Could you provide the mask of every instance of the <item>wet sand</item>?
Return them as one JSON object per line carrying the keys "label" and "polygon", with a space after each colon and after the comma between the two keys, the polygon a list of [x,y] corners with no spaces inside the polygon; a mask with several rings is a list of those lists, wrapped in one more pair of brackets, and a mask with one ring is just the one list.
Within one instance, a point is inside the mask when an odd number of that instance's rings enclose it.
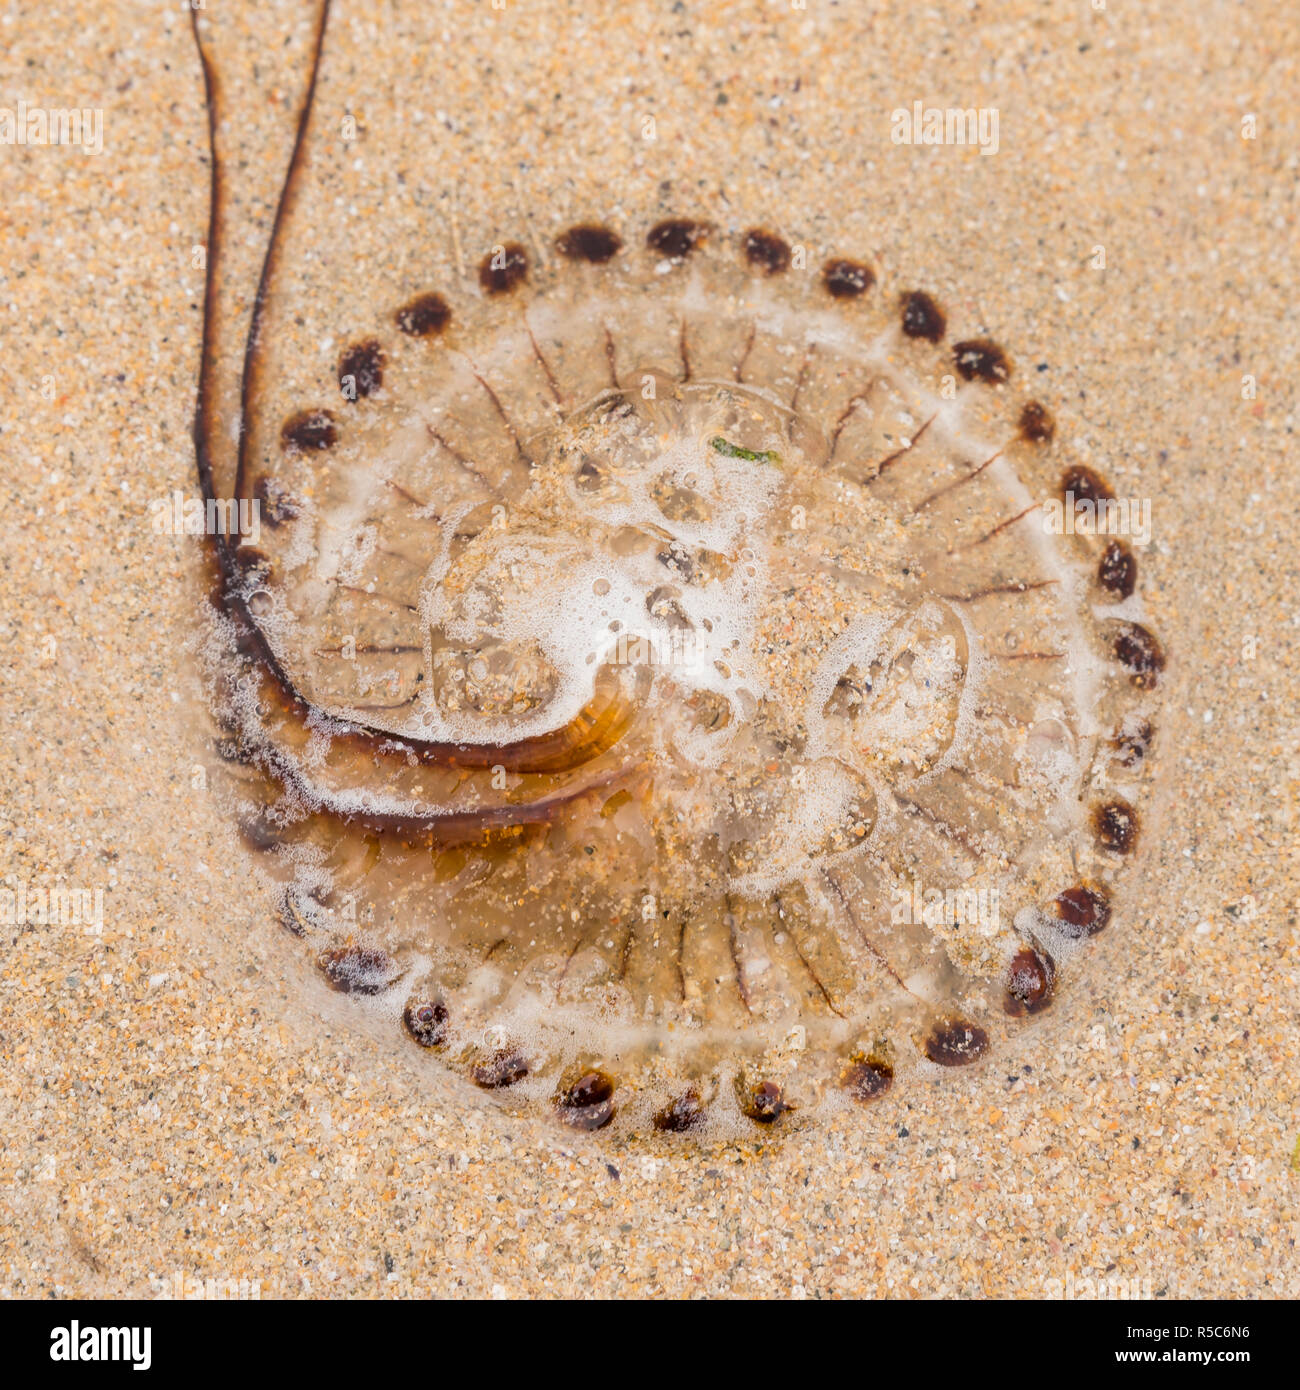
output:
{"label": "wet sand", "polygon": [[[1137,905],[1099,941],[1095,967],[1010,1054],[810,1129],[713,1150],[573,1136],[545,1117],[514,1118],[421,1066],[306,974],[251,874],[249,856],[198,774],[209,762],[191,645],[202,570],[196,542],[153,532],[149,501],[194,486],[190,432],[203,284],[192,251],[207,235],[206,127],[187,15],[161,6],[0,24],[0,103],[103,107],[104,150],[0,146],[0,461],[10,541],[0,568],[5,723],[0,733],[0,874],[6,884],[104,889],[103,931],[34,923],[4,928],[0,1220],[5,1292],[14,1297],[148,1295],[181,1279],[274,1295],[1039,1295],[1128,1290],[1146,1296],[1295,1296],[1300,1175],[1295,854],[1300,737],[1294,697],[1297,335],[1294,328],[1300,22],[1291,6],[1177,5],[1052,14],[1019,2],[992,15],[844,14],[811,0],[807,13],[751,4],[657,7],[647,28],[573,4],[482,12],[446,37],[448,59],[427,104],[438,183],[455,189],[465,234],[527,215],[542,230],[597,213],[633,226],[661,185],[725,222],[763,208],[792,238],[879,257],[893,284],[920,284],[988,327],[1073,422],[1069,445],[1127,496],[1152,498],[1153,539],[1142,555],[1145,600],[1171,656],[1157,752],[1162,787],[1148,815]],[[890,112],[915,102],[999,108],[999,153],[891,144]],[[385,82],[362,21],[341,7],[334,31],[357,48],[345,74],[358,111]],[[455,259],[441,224],[427,233],[435,262]],[[272,39],[286,5],[249,18]]]}

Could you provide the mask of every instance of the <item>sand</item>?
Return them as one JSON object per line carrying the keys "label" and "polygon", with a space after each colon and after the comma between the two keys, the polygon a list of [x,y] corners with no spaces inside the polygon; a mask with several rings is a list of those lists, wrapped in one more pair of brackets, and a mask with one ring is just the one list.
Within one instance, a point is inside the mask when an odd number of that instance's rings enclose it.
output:
{"label": "sand", "polygon": [[[144,1296],[183,1287],[263,1296],[1085,1296],[1296,1296],[1300,1131],[1296,918],[1300,724],[1291,681],[1296,665],[1296,241],[1300,19],[1291,3],[977,7],[680,5],[613,11],[552,1],[447,12],[445,39],[429,63],[427,158],[413,122],[411,165],[455,197],[465,237],[525,212],[542,230],[594,212],[632,223],[662,192],[737,220],[762,207],[793,237],[877,257],[896,283],[918,282],[990,327],[1076,423],[1069,444],[1131,496],[1152,498],[1153,538],[1143,557],[1144,593],[1171,656],[1137,904],[1099,943],[1096,966],[1010,1054],[817,1127],[714,1151],[585,1137],[487,1107],[309,984],[202,773],[209,760],[191,644],[201,589],[197,543],[153,532],[148,502],[194,485],[190,430],[204,282],[192,252],[206,238],[206,125],[187,13],[161,4],[0,14],[0,105],[102,108],[104,149],[0,145],[0,455],[9,543],[1,559],[0,878],[9,885],[104,889],[103,929],[33,923],[4,928],[0,1025],[0,1286],[9,1297]],[[890,112],[915,102],[999,108],[999,152],[891,144]],[[334,15],[355,109],[385,86],[384,40],[347,4]],[[275,55],[292,7],[280,3],[248,15]],[[442,224],[429,231],[432,258],[455,259]],[[270,74],[268,102],[291,99]]]}

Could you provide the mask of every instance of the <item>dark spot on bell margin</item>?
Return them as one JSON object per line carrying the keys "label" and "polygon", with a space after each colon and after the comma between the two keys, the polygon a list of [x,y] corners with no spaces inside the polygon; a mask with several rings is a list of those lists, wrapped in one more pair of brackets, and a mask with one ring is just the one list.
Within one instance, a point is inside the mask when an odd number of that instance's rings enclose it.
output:
{"label": "dark spot on bell margin", "polygon": [[352,945],[327,950],[319,958],[320,967],[330,985],[341,992],[364,995],[377,994],[387,986],[392,976],[392,963],[388,955],[378,948]]}
{"label": "dark spot on bell margin", "polygon": [[823,281],[828,292],[835,298],[854,298],[860,296],[875,284],[875,273],[867,264],[841,258],[827,261],[823,268]]}
{"label": "dark spot on bell margin", "polygon": [[504,1049],[498,1051],[488,1060],[473,1067],[471,1074],[474,1083],[485,1089],[496,1089],[514,1084],[528,1074],[527,1064],[522,1054],[516,1050]]}
{"label": "dark spot on bell margin", "polygon": [[669,219],[657,223],[647,234],[646,243],[648,248],[663,255],[679,260],[690,254],[708,233],[708,224],[686,219]]}
{"label": "dark spot on bell margin", "polygon": [[889,1065],[876,1059],[859,1059],[852,1060],[841,1072],[840,1083],[853,1099],[862,1103],[867,1103],[884,1095],[891,1087],[893,1080],[893,1070]]}
{"label": "dark spot on bell margin", "polygon": [[1109,486],[1097,473],[1083,465],[1075,465],[1062,472],[1059,488],[1062,495],[1071,494],[1075,500],[1086,500],[1094,503],[1105,500],[1112,500],[1114,495]]}
{"label": "dark spot on bell margin", "polygon": [[332,416],[329,411],[322,409],[307,409],[296,413],[286,420],[281,429],[281,442],[284,449],[322,450],[333,446],[337,439],[337,430]]}
{"label": "dark spot on bell margin", "polygon": [[954,363],[959,374],[967,381],[979,380],[987,384],[995,385],[1003,383],[1009,379],[1012,370],[1010,362],[1003,350],[990,339],[961,341],[953,346]]}
{"label": "dark spot on bell margin", "polygon": [[557,238],[556,246],[560,253],[569,259],[601,264],[608,262],[622,249],[622,240],[616,233],[600,225],[582,224],[570,228]]}
{"label": "dark spot on bell margin", "polygon": [[259,518],[273,528],[277,528],[285,522],[294,518],[299,514],[298,503],[279,480],[263,476],[256,481],[253,491],[254,500],[258,503]]}
{"label": "dark spot on bell margin", "polygon": [[341,355],[338,366],[338,381],[345,398],[352,400],[368,397],[378,391],[382,385],[385,356],[382,348],[378,341],[372,339],[351,345]]}
{"label": "dark spot on bell margin", "polygon": [[1019,418],[1018,427],[1021,437],[1032,442],[1050,442],[1055,432],[1055,421],[1050,411],[1038,401],[1028,401],[1023,405]]}
{"label": "dark spot on bell margin", "polygon": [[1039,1012],[1050,1004],[1054,991],[1056,972],[1052,959],[1027,946],[1017,953],[1009,964],[1003,1006],[1006,1013],[1013,1017],[1021,1017]]}
{"label": "dark spot on bell margin", "polygon": [[609,1076],[597,1069],[584,1074],[573,1084],[556,1097],[556,1103],[562,1120],[571,1127],[592,1131],[602,1128],[609,1123],[615,1112],[613,1101],[615,1083]]}
{"label": "dark spot on bell margin", "polygon": [[749,265],[768,274],[782,273],[789,269],[791,258],[790,246],[782,238],[766,230],[755,228],[746,232],[743,244],[745,257]]}
{"label": "dark spot on bell margin", "polygon": [[694,1090],[688,1090],[671,1101],[654,1115],[653,1122],[655,1129],[665,1132],[679,1133],[688,1131],[703,1123],[706,1114],[699,1093]]}
{"label": "dark spot on bell margin", "polygon": [[1097,578],[1101,586],[1121,599],[1128,598],[1134,591],[1137,578],[1137,561],[1130,548],[1118,540],[1111,539],[1099,563]]}
{"label": "dark spot on bell margin", "polygon": [[901,325],[904,333],[910,337],[923,339],[936,344],[942,340],[946,331],[946,317],[941,307],[928,293],[919,290],[906,293],[901,297]]}
{"label": "dark spot on bell margin", "polygon": [[241,837],[249,848],[258,852],[266,852],[275,848],[281,843],[284,831],[261,815],[246,817],[238,823],[238,829]]}
{"label": "dark spot on bell margin", "polygon": [[526,278],[528,266],[527,253],[521,245],[512,242],[496,248],[482,259],[479,269],[479,280],[484,291],[490,295],[497,295],[511,291]]}
{"label": "dark spot on bell margin", "polygon": [[399,329],[407,335],[422,338],[440,334],[451,320],[451,310],[443,296],[435,292],[420,294],[398,310],[395,315],[395,321]]}
{"label": "dark spot on bell margin", "polygon": [[772,1081],[764,1081],[741,1090],[739,1095],[742,1111],[749,1118],[760,1124],[770,1124],[791,1108],[784,1102],[781,1087]]}
{"label": "dark spot on bell margin", "polygon": [[402,1015],[403,1025],[411,1038],[422,1047],[431,1048],[438,1046],[445,1041],[449,1014],[446,1005],[440,1001],[412,1000],[407,1002]]}
{"label": "dark spot on bell margin", "polygon": [[1099,844],[1104,849],[1121,854],[1128,854],[1135,845],[1138,837],[1138,818],[1135,810],[1130,804],[1118,797],[1095,808],[1092,817],[1094,830]]}
{"label": "dark spot on bell margin", "polygon": [[941,1066],[952,1067],[970,1064],[978,1059],[987,1051],[989,1044],[987,1033],[977,1025],[961,1019],[948,1018],[937,1021],[924,1041],[923,1049],[928,1059]]}
{"label": "dark spot on bell margin", "polygon": [[1112,649],[1117,660],[1130,671],[1132,684],[1140,688],[1152,688],[1157,684],[1158,674],[1165,665],[1164,653],[1157,638],[1147,628],[1135,623],[1124,623],[1114,639]]}
{"label": "dark spot on bell margin", "polygon": [[1071,941],[1098,935],[1107,925],[1112,914],[1108,898],[1099,890],[1080,884],[1064,890],[1054,900],[1055,913],[1061,923],[1060,932]]}

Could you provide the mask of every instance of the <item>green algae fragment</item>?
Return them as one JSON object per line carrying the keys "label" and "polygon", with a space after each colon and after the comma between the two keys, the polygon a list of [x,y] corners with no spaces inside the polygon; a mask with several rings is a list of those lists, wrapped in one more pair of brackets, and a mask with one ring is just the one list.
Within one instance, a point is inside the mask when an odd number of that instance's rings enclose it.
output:
{"label": "green algae fragment", "polygon": [[774,451],[752,451],[732,443],[719,435],[711,438],[709,442],[711,447],[725,457],[742,459],[747,461],[771,464],[779,466],[781,462],[781,456]]}

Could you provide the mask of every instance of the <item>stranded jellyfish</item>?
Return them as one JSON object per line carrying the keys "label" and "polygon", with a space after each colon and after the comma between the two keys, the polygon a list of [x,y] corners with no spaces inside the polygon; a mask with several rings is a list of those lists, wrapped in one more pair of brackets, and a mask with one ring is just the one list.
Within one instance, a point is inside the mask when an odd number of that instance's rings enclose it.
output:
{"label": "stranded jellyfish", "polygon": [[[1054,1004],[1087,953],[1107,950],[1114,889],[1137,849],[1164,652],[1143,613],[1132,551],[1096,535],[1049,533],[1043,506],[1062,494],[1108,496],[1097,468],[1077,461],[1051,407],[1022,393],[1013,354],[926,290],[894,284],[859,247],[830,247],[802,272],[784,235],[759,216],[732,226],[689,206],[614,224],[596,210],[567,226],[459,227],[456,266],[423,280],[417,259],[359,255],[315,224],[334,204],[340,158],[304,91],[282,197],[259,264],[238,243],[237,122],[223,122],[221,85],[208,96],[217,185],[196,438],[204,494],[262,504],[259,539],[213,536],[213,635],[206,668],[234,812],[280,893],[278,913],[304,963],[358,1010],[378,1010],[409,1057],[581,1132],[776,1133],[837,1107],[863,1124],[917,1078],[951,1082]],[[220,66],[220,18],[194,18],[210,79]],[[370,132],[369,167],[410,157]]]}

